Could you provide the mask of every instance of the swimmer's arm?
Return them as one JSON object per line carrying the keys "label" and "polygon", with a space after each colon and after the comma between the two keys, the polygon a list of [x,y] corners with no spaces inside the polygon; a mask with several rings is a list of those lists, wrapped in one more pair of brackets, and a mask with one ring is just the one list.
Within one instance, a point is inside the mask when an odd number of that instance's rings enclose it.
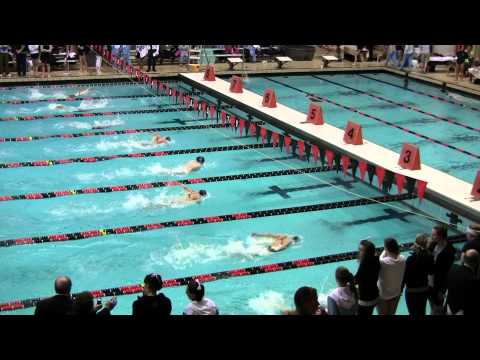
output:
{"label": "swimmer's arm", "polygon": [[268,237],[276,239],[281,238],[284,236],[282,235],[275,234],[269,233],[252,233],[252,236],[255,237]]}
{"label": "swimmer's arm", "polygon": [[178,184],[183,188],[183,189],[189,193],[193,193],[196,192],[185,185],[181,183]]}

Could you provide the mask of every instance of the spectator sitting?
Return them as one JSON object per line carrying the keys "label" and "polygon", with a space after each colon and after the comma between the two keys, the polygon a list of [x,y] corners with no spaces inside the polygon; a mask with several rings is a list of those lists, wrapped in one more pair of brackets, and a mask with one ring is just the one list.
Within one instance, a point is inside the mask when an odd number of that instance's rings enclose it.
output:
{"label": "spectator sitting", "polygon": [[134,301],[132,308],[132,315],[140,317],[155,316],[157,317],[162,316],[167,316],[171,314],[172,307],[170,299],[162,293],[157,294],[157,291],[161,290],[163,286],[163,282],[161,276],[158,274],[153,273],[146,276],[144,280],[144,286],[143,295]]}
{"label": "spectator sitting", "polygon": [[55,283],[55,291],[57,295],[46,299],[41,300],[37,303],[34,315],[38,317],[51,317],[64,316],[71,313],[72,307],[72,299],[70,294],[72,285],[70,278],[66,276],[61,276],[56,278]]}
{"label": "spectator sitting", "polygon": [[448,242],[448,230],[445,224],[434,225],[432,231],[432,235],[429,250],[432,254],[434,258],[434,264],[433,275],[429,280],[429,299],[432,315],[436,315],[445,314],[444,304],[445,296],[447,289],[447,275],[455,259],[455,248]]}
{"label": "spectator sitting", "polygon": [[326,315],[326,311],[320,305],[318,301],[318,296],[316,288],[306,287],[300,287],[296,292],[294,296],[295,310],[288,310],[283,313],[286,315]]}
{"label": "spectator sitting", "polygon": [[116,306],[117,302],[116,297],[112,298],[103,304],[103,306],[101,302],[97,302],[97,304],[94,304],[94,299],[91,293],[86,291],[75,296],[73,301],[72,312],[71,314],[76,316],[89,317],[99,315],[111,315],[111,310]]}
{"label": "spectator sitting", "polygon": [[204,297],[205,291],[205,287],[197,280],[193,280],[188,283],[186,291],[187,296],[192,302],[188,305],[183,313],[185,315],[219,315],[219,311],[216,305],[213,301],[209,299]]}
{"label": "spectator sitting", "polygon": [[479,296],[479,284],[476,275],[480,259],[479,254],[474,248],[466,251],[461,265],[454,264],[450,270],[447,277],[447,286],[448,290],[447,299],[447,314],[452,315],[477,315],[480,313],[479,308],[480,297]]}
{"label": "spectator sitting", "polygon": [[379,315],[395,315],[402,289],[402,285],[405,268],[405,257],[400,254],[400,248],[396,240],[392,238],[387,238],[384,242],[384,250],[380,256],[380,268],[378,284],[380,296],[378,311]]}
{"label": "spectator sitting", "polygon": [[376,256],[374,244],[368,240],[361,240],[359,248],[359,266],[355,277],[355,281],[358,286],[359,294],[358,315],[372,315],[373,311],[379,300],[379,292],[377,284],[380,268],[380,264],[378,256]]}
{"label": "spectator sitting", "polygon": [[467,241],[462,248],[462,254],[471,249],[472,249],[476,250],[480,255],[480,224],[470,224],[468,228],[467,227],[466,235]]}
{"label": "spectator sitting", "polygon": [[358,308],[358,297],[357,290],[354,283],[354,276],[346,267],[337,267],[335,275],[338,287],[328,296],[328,315],[356,315]]}
{"label": "spectator sitting", "polygon": [[413,316],[424,316],[426,313],[426,306],[428,295],[428,277],[433,274],[434,261],[433,257],[427,249],[427,244],[428,238],[426,234],[418,234],[412,248],[412,254],[407,258],[404,278],[405,292],[405,298],[409,314]]}

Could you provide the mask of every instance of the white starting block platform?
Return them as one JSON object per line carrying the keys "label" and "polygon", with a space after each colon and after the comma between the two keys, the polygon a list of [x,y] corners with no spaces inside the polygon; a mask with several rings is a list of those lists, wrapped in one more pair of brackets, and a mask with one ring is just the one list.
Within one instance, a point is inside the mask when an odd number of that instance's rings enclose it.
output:
{"label": "white starting block platform", "polygon": [[227,60],[228,64],[229,62],[230,70],[233,70],[234,66],[238,64],[243,63],[243,60],[241,58],[237,57],[228,57]]}
{"label": "white starting block platform", "polygon": [[274,125],[279,125],[300,137],[311,139],[319,143],[323,143],[347,155],[382,167],[395,173],[399,173],[412,178],[428,182],[425,195],[428,199],[474,221],[480,221],[480,200],[475,201],[470,194],[473,185],[422,163],[420,170],[408,170],[401,168],[398,164],[399,154],[365,139],[363,145],[351,145],[343,142],[344,129],[340,129],[329,124],[317,125],[305,122],[308,115],[278,103],[276,108],[262,107],[262,96],[248,90],[244,89],[242,93],[233,93],[229,91],[230,83],[217,77],[215,81],[204,81],[204,73],[180,73],[181,80],[201,90],[208,92],[212,95],[229,101],[235,106],[241,106],[242,110],[255,116],[260,115]]}
{"label": "white starting block platform", "polygon": [[327,68],[329,63],[330,62],[335,61],[339,61],[339,59],[337,57],[329,55],[325,55],[321,57],[323,58],[322,59],[324,64],[324,68]]}
{"label": "white starting block platform", "polygon": [[283,65],[289,62],[290,62],[294,61],[289,57],[285,56],[277,56],[279,57],[275,57],[276,62],[278,63],[278,67],[281,68],[282,68]]}

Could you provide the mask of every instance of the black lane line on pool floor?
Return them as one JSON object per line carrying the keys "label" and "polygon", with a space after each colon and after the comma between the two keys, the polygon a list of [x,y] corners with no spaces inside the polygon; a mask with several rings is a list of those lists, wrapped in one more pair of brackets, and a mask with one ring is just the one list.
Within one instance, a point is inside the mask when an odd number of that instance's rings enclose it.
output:
{"label": "black lane line on pool floor", "polygon": [[73,190],[68,190],[40,193],[32,193],[20,195],[12,195],[0,196],[0,201],[27,200],[32,200],[47,199],[65,196],[100,193],[105,193],[126,191],[143,190],[171,186],[177,186],[180,184],[185,184],[189,185],[203,183],[221,182],[237,180],[294,175],[322,172],[335,171],[327,165],[322,166],[317,167],[294,169],[263,172],[218,176],[168,181],[122,185],[86,188]]}
{"label": "black lane line on pool floor", "polygon": [[62,165],[74,163],[93,163],[112,160],[122,158],[134,158],[155,157],[177,155],[197,153],[204,153],[243,150],[269,148],[273,147],[273,144],[246,144],[244,145],[235,145],[214,147],[198,148],[188,149],[170,150],[154,152],[135,153],[88,157],[52,160],[46,160],[23,162],[0,163],[0,168],[38,167]]}
{"label": "black lane line on pool floor", "polygon": [[358,109],[344,105],[332,100],[326,98],[322,96],[316,95],[295,87],[267,77],[263,77],[266,79],[273,82],[278,84],[292,89],[305,94],[309,97],[318,100],[326,102],[350,111],[379,122],[391,127],[393,127],[421,138],[426,140],[443,146],[464,154],[468,155],[477,159],[480,159],[480,155],[470,152],[461,148],[456,147],[433,138],[429,137],[393,123],[374,116],[358,110]]}
{"label": "black lane line on pool floor", "polygon": [[140,94],[136,95],[126,95],[108,96],[86,97],[77,97],[73,96],[64,98],[52,98],[32,100],[0,100],[0,104],[18,105],[22,104],[45,103],[65,102],[84,101],[98,100],[117,99],[127,99],[148,98],[152,98],[157,97],[157,95],[147,94]]}
{"label": "black lane line on pool floor", "polygon": [[[340,253],[307,258],[269,264],[236,269],[203,274],[191,275],[191,276],[169,279],[163,281],[163,288],[182,286],[186,286],[190,281],[195,280],[202,282],[209,282],[238,277],[249,276],[296,269],[346,261],[358,259],[358,251]],[[97,290],[88,291],[96,298],[129,295],[142,292],[143,288],[142,284],[135,284]],[[36,304],[44,298],[30,298],[32,299],[16,300],[0,304],[0,312],[17,310],[36,306]],[[460,243],[466,240],[465,235],[449,236],[448,240],[451,244]],[[414,242],[400,244],[400,251],[406,251],[410,249]],[[383,251],[383,247],[379,247],[375,250],[379,252]]]}
{"label": "black lane line on pool floor", "polygon": [[6,247],[38,244],[63,241],[70,241],[119,234],[142,232],[174,227],[187,226],[230,221],[242,220],[275,216],[336,209],[353,207],[406,200],[417,198],[415,194],[408,194],[386,195],[365,199],[355,199],[335,202],[315,204],[302,206],[264,210],[205,217],[170,221],[156,223],[101,229],[88,230],[80,232],[47,235],[4,240],[0,241],[0,247]]}
{"label": "black lane line on pool floor", "polygon": [[322,78],[315,75],[310,75],[314,78],[328,82],[338,86],[346,88],[382,101],[383,101],[411,110],[415,111],[422,114],[427,115],[436,119],[465,128],[466,129],[478,132],[480,132],[480,128],[476,128],[446,117],[441,116],[425,111],[413,106],[409,106],[389,99],[381,96],[372,94],[366,91],[361,90],[333,81],[329,79]]}
{"label": "black lane line on pool floor", "polygon": [[[196,130],[201,129],[220,128],[224,127],[222,124],[205,124],[203,125],[190,125],[170,127],[149,128],[139,129],[112,130],[98,131],[94,131],[79,133],[68,133],[52,135],[32,136],[28,136],[5,138],[0,138],[0,142],[25,142],[57,138],[66,139],[84,137],[100,136],[121,135],[126,134],[147,133],[156,132],[173,131]],[[182,122],[182,120],[172,120],[171,122]],[[231,127],[227,123],[225,127]],[[191,120],[195,122],[199,120]]]}
{"label": "black lane line on pool floor", "polygon": [[[433,95],[419,90],[415,90],[410,88],[406,88],[403,86],[392,83],[389,82],[384,80],[373,78],[370,77],[362,74],[355,74],[357,75],[365,78],[371,80],[386,84],[392,86],[406,90],[415,93],[433,98],[440,101],[452,104],[466,108],[468,108],[474,111],[480,112],[480,108],[474,107],[458,102],[439,96]],[[415,80],[417,79],[409,78]]]}

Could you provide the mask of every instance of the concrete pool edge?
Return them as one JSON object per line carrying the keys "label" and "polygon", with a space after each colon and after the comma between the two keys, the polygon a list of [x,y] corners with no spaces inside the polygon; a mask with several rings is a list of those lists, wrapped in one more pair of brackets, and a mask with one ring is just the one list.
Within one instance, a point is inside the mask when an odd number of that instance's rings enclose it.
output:
{"label": "concrete pool edge", "polygon": [[399,173],[412,178],[429,182],[425,196],[434,203],[452,210],[474,221],[480,221],[480,201],[472,201],[470,194],[473,185],[431,167],[422,164],[422,170],[413,171],[402,169],[397,165],[399,154],[368,141],[360,146],[343,144],[343,130],[328,124],[317,126],[310,124],[302,124],[306,118],[306,114],[278,103],[276,108],[261,107],[262,96],[245,89],[241,94],[231,93],[229,89],[230,83],[217,77],[215,81],[203,81],[203,73],[181,73],[180,79],[190,85],[208,93],[213,96],[248,113],[275,126],[292,133],[304,139],[308,139],[330,146],[351,157],[365,160],[373,164],[378,165],[395,173]]}

